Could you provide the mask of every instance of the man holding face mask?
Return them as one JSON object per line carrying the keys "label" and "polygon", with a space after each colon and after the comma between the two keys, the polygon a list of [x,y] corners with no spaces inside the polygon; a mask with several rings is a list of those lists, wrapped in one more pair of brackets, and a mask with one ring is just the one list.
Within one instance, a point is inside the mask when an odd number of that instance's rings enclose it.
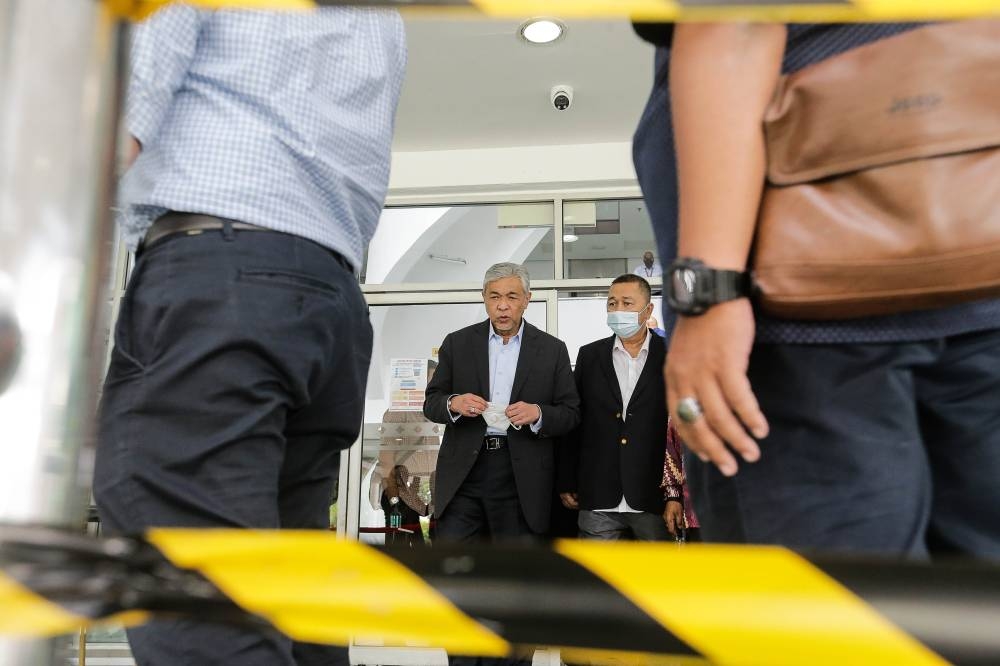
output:
{"label": "man holding face mask", "polygon": [[679,497],[665,502],[661,481],[669,418],[665,406],[665,387],[661,369],[666,354],[663,339],[650,331],[646,324],[653,311],[650,286],[644,278],[626,273],[612,282],[607,301],[607,323],[614,335],[586,345],[580,349],[574,374],[581,401],[582,420],[578,428],[564,440],[560,452],[558,487],[564,507],[580,510],[579,527],[581,538],[612,540],[627,538],[652,541],[665,540],[683,526],[683,509]]}
{"label": "man holding face mask", "polygon": [[485,272],[483,296],[489,319],[447,335],[439,350],[439,367],[426,389],[424,413],[431,421],[447,424],[437,463],[436,510],[438,539],[455,542],[524,540],[548,531],[554,480],[555,439],[570,432],[579,422],[579,402],[565,343],[524,321],[523,316],[530,300],[528,272],[520,265],[501,262]]}

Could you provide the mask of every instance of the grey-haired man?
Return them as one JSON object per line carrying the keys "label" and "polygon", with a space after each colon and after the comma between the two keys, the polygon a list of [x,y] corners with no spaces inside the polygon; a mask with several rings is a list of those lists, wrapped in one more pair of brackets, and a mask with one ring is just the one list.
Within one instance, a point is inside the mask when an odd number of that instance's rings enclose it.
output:
{"label": "grey-haired man", "polygon": [[447,335],[440,348],[438,369],[427,387],[424,414],[433,421],[447,425],[437,464],[436,513],[438,539],[458,542],[522,540],[547,533],[553,496],[555,439],[570,432],[579,422],[579,402],[566,344],[522,319],[530,299],[529,273],[519,264],[502,263],[492,266],[485,274],[483,296],[489,319]]}

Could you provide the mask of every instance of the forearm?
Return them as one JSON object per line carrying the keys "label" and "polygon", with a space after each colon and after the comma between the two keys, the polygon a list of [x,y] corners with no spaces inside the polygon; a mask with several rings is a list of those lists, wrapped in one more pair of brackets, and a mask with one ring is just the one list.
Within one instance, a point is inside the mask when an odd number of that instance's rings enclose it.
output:
{"label": "forearm", "polygon": [[436,423],[445,424],[453,422],[453,420],[447,409],[447,402],[452,393],[443,391],[432,391],[429,387],[425,395],[425,400],[423,410],[424,416],[431,421]]}
{"label": "forearm", "polygon": [[786,36],[784,25],[762,24],[678,24],[671,57],[670,88],[679,184],[679,255],[698,258],[715,268],[745,270],[753,237],[766,166],[762,120],[779,78]]}
{"label": "forearm", "polygon": [[661,488],[663,491],[665,499],[680,499],[683,494],[683,480],[674,460],[668,456],[664,468],[663,478],[661,482]]}

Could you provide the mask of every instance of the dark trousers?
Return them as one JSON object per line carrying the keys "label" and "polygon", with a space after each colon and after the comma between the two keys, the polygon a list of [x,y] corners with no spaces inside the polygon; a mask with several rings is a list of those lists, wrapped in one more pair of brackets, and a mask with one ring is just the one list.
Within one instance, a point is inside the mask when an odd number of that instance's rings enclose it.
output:
{"label": "dark trousers", "polygon": [[583,539],[600,540],[623,540],[632,539],[642,541],[667,541],[672,539],[661,514],[647,512],[637,513],[611,511],[613,512],[583,510],[579,511],[579,537]]}
{"label": "dark trousers", "polygon": [[[354,277],[338,256],[305,239],[272,232],[226,230],[168,237],[141,253],[122,303],[115,331],[115,344],[102,398],[94,491],[104,528],[112,534],[136,534],[155,526],[328,529],[331,496],[341,450],[353,444],[359,432],[372,340],[367,307]],[[193,621],[157,621],[127,632],[139,666],[281,666],[347,663],[345,649],[298,644],[280,635]]]}
{"label": "dark trousers", "polygon": [[925,556],[930,552],[956,552],[990,559],[1000,555],[1000,331],[989,331],[924,342],[876,345],[756,345],[750,359],[749,378],[771,426],[771,435],[761,443],[762,459],[754,464],[742,464],[738,474],[730,480],[689,454],[688,475],[705,540],[774,543],[800,548]]}
{"label": "dark trousers", "polygon": [[[438,542],[467,543],[490,541],[497,543],[530,543],[539,537],[530,530],[520,506],[513,470],[508,448],[489,451],[484,448],[480,451],[476,462],[454,498],[449,503],[437,522],[436,538]],[[525,659],[514,657],[507,659],[464,657],[449,657],[449,663],[453,666],[490,666],[525,665],[531,663],[530,656]]]}
{"label": "dark trousers", "polygon": [[538,537],[527,524],[521,508],[509,452],[506,447],[496,450],[486,450],[485,446],[480,451],[475,463],[465,480],[438,520],[437,529],[437,538],[444,542],[459,543],[469,543],[491,541],[495,543],[530,542]]}

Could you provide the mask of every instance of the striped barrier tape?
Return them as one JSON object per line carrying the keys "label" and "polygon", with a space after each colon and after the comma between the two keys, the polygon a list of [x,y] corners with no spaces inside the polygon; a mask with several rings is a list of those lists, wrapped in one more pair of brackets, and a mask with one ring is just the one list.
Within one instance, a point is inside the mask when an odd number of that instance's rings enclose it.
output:
{"label": "striped barrier tape", "polygon": [[13,527],[0,529],[0,634],[40,637],[65,633],[100,621],[137,624],[158,613],[273,627],[298,640],[343,645],[352,640],[441,647],[452,653],[502,657],[519,645],[562,648],[565,658],[624,664],[770,664],[927,666],[1000,663],[1000,567],[970,563],[930,565],[804,557],[782,548],[558,541],[551,548],[441,547],[408,549],[374,548],[319,532],[158,529],[141,539],[94,539],[46,530]]}
{"label": "striped barrier tape", "polygon": [[[495,18],[522,18],[526,16],[558,16],[562,18],[629,18],[651,21],[737,21],[746,20],[792,22],[834,22],[949,19],[977,17],[1000,14],[1000,0],[772,0],[768,2],[747,2],[743,0],[176,0],[207,9],[247,8],[252,9],[293,10],[310,9],[318,6],[365,5],[397,7],[445,14],[471,11]],[[175,0],[104,0],[116,15],[140,20]]]}

